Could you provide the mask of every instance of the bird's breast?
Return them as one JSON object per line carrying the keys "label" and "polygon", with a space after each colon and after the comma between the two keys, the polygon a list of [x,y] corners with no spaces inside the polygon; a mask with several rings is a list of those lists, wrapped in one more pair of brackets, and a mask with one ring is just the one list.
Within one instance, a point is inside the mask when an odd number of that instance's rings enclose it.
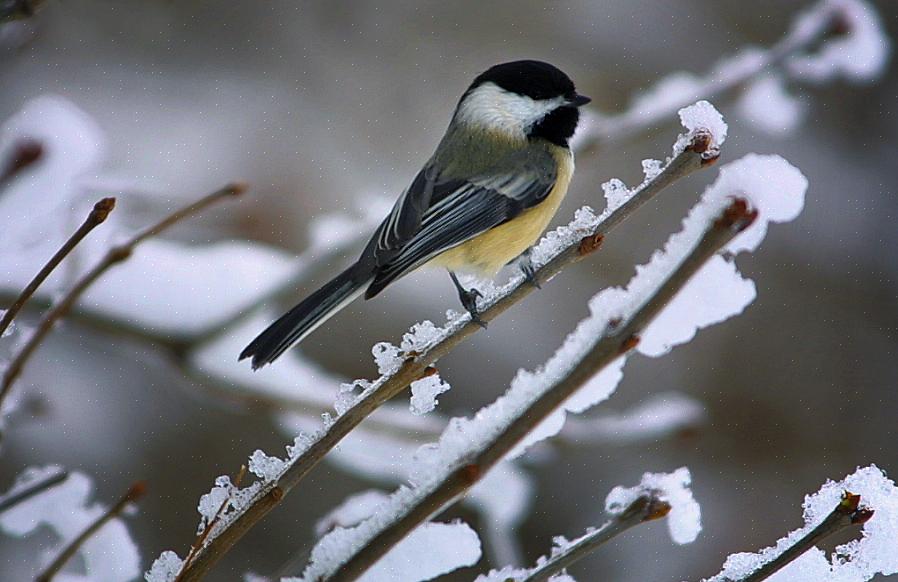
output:
{"label": "bird's breast", "polygon": [[444,252],[429,262],[430,266],[441,266],[455,271],[470,272],[485,276],[493,276],[504,266],[519,256],[539,239],[556,213],[567,192],[574,169],[573,155],[567,148],[552,148],[552,153],[557,165],[556,181],[548,195],[542,202],[524,211],[519,216]]}

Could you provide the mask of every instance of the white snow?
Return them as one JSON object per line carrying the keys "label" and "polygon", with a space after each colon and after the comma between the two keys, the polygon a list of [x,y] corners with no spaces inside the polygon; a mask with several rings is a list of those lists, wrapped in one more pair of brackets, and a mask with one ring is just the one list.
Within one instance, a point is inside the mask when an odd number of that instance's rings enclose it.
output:
{"label": "white snow", "polygon": [[874,510],[872,518],[864,524],[859,538],[837,547],[831,557],[816,547],[811,549],[769,578],[769,582],[863,582],[881,574],[887,576],[898,572],[898,552],[895,547],[898,536],[898,488],[878,467],[873,465],[858,469],[840,482],[828,481],[817,493],[806,496],[804,503],[804,526],[781,538],[775,546],[765,548],[757,553],[738,553],[728,557],[721,572],[707,582],[721,582],[741,579],[788,548],[815,527],[836,507],[845,491],[861,495],[861,506]]}
{"label": "white snow", "polygon": [[645,473],[638,486],[627,488],[618,485],[606,497],[605,507],[607,512],[613,515],[620,514],[640,496],[648,494],[668,503],[672,507],[666,518],[671,539],[678,544],[692,543],[701,531],[701,513],[699,504],[695,500],[690,487],[691,477],[688,468],[682,467],[671,473]]}
{"label": "white snow", "polygon": [[173,551],[164,551],[153,563],[150,570],[144,576],[145,582],[174,582],[183,564],[183,560]]}
{"label": "white snow", "polygon": [[338,506],[316,522],[315,529],[316,534],[320,537],[337,527],[345,528],[353,526],[368,518],[372,515],[389,500],[389,494],[379,490],[367,490],[347,498]]}
{"label": "white snow", "polygon": [[825,27],[834,14],[847,27],[847,33],[827,40],[816,54],[795,56],[787,62],[789,73],[796,77],[817,82],[823,82],[841,76],[851,81],[858,82],[870,81],[880,76],[887,64],[891,47],[882,22],[876,11],[869,3],[862,0],[823,0],[800,16],[793,26],[793,33],[798,37],[805,37],[821,27]]}
{"label": "white snow", "polygon": [[260,450],[256,450],[249,458],[248,467],[249,471],[258,477],[264,482],[268,482],[277,480],[283,472],[286,467],[286,462],[277,457],[269,456]]}
{"label": "white snow", "polygon": [[704,420],[706,416],[705,408],[700,401],[679,392],[665,392],[650,396],[647,400],[628,410],[618,413],[609,412],[596,417],[569,417],[562,431],[562,436],[568,440],[578,442],[625,443],[662,438],[677,431],[695,426]]}
{"label": "white snow", "polygon": [[783,78],[778,75],[765,75],[752,82],[738,99],[737,106],[741,120],[748,122],[767,134],[774,135],[785,135],[794,131],[803,121],[808,109],[805,101],[788,93]]}
{"label": "white snow", "polygon": [[[89,502],[93,488],[90,478],[79,472],[72,472],[65,481],[38,494],[12,507],[0,515],[0,528],[8,535],[23,537],[39,531],[43,525],[53,532],[54,542],[51,548],[46,548],[41,559],[34,560],[35,575],[41,569],[78,535],[105,512],[105,508],[99,504]],[[116,517],[106,524],[82,545],[78,552],[83,564],[85,574],[76,574],[69,568],[57,578],[71,582],[126,582],[140,575],[140,554],[122,519]],[[15,489],[45,476],[50,472],[59,471],[54,466],[41,469],[28,469],[18,478]],[[114,561],[108,558],[115,555]]]}
{"label": "white snow", "polygon": [[728,127],[720,113],[708,101],[702,100],[690,106],[680,109],[678,113],[681,123],[688,131],[679,138],[674,148],[674,156],[690,144],[694,133],[703,130],[709,132],[711,139],[708,150],[705,155],[711,157],[719,153],[719,148],[726,141]]}
{"label": "white snow", "polygon": [[438,403],[436,397],[450,389],[449,384],[443,382],[438,374],[434,374],[418,380],[411,384],[410,412],[417,416],[429,413],[435,409]]}
{"label": "white snow", "polygon": [[618,208],[630,198],[630,192],[626,185],[619,179],[614,178],[602,184],[602,188],[606,201],[606,208],[612,212]]}

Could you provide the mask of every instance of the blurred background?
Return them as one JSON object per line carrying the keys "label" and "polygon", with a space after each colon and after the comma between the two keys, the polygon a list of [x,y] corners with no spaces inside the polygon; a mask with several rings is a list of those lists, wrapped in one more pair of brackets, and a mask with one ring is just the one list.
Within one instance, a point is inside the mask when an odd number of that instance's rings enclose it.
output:
{"label": "blurred background", "polygon": [[[103,136],[102,163],[86,182],[84,197],[119,194],[121,220],[136,227],[233,179],[246,180],[252,189],[245,197],[177,227],[169,238],[193,244],[248,238],[298,255],[309,245],[312,220],[338,211],[353,214],[376,197],[398,195],[434,148],[461,93],[475,75],[494,63],[521,58],[544,59],[567,71],[600,112],[623,111],[631,97],[672,71],[705,72],[720,58],[749,45],[770,46],[808,2],[718,0],[570,2],[330,2],[114,1],[48,0],[36,17],[0,27],[0,120],[9,119],[39,95],[59,95],[89,116]],[[876,82],[789,85],[805,115],[793,131],[771,131],[747,118],[733,99],[714,100],[730,126],[721,164],[750,152],[780,154],[801,170],[810,182],[804,213],[794,223],[774,226],[759,253],[738,258],[741,271],[756,281],[759,297],[741,316],[709,329],[662,359],[632,358],[621,386],[603,409],[624,410],[661,392],[678,391],[705,405],[706,422],[666,437],[628,443],[564,443],[528,457],[527,470],[534,480],[533,506],[518,535],[527,564],[548,550],[553,535],[573,536],[602,521],[604,497],[616,484],[635,484],[643,472],[690,467],[705,529],[693,545],[674,546],[660,523],[640,526],[571,569],[577,579],[628,581],[697,579],[716,573],[728,553],[760,549],[801,524],[801,500],[824,483],[873,462],[895,476],[898,357],[898,172],[894,169],[898,131],[898,65],[893,59]],[[220,397],[170,362],[177,349],[76,321],[69,322],[48,339],[21,379],[21,408],[6,426],[0,468],[0,491],[26,466],[57,463],[93,476],[97,499],[109,504],[135,479],[147,479],[150,492],[128,523],[146,568],[164,548],[184,553],[194,539],[197,501],[219,474],[233,474],[256,447],[278,455],[291,440],[273,414]],[[468,415],[500,395],[518,368],[533,368],[546,360],[587,311],[586,299],[606,285],[623,283],[672,232],[716,172],[707,170],[680,182],[609,237],[601,253],[573,267],[440,362],[440,375],[454,387],[440,398],[441,413]],[[397,341],[411,324],[459,307],[446,274],[427,271],[408,277],[375,300],[353,304],[303,343],[303,356],[342,378],[376,377],[369,350],[376,341]],[[325,464],[222,561],[211,580],[237,580],[247,571],[270,575],[297,556],[296,575],[314,541],[313,523],[350,494],[374,486],[358,473]],[[634,186],[642,180],[641,159],[665,157],[678,132],[675,117],[648,135],[579,155],[572,189],[555,223],[563,224],[581,204],[603,209],[602,183],[615,176]],[[18,581],[49,534],[0,542],[0,579]],[[890,37],[898,37],[898,8],[889,0],[874,4]],[[493,567],[488,550],[480,563],[445,578],[462,580]],[[326,269],[291,295],[297,299],[328,275]],[[328,266],[335,271],[351,259],[349,250]],[[476,527],[478,515],[453,509]]]}

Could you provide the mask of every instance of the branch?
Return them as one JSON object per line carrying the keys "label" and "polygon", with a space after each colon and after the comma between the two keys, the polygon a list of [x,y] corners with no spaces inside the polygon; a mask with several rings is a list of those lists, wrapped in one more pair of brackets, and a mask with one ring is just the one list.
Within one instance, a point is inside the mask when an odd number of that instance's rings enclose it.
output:
{"label": "branch", "polygon": [[772,560],[764,564],[739,582],[759,582],[766,579],[796,559],[819,542],[832,535],[844,529],[854,525],[861,525],[868,521],[873,515],[873,510],[859,507],[861,496],[845,491],[841,500],[827,517],[818,525]]}
{"label": "branch", "polygon": [[69,475],[67,471],[63,470],[59,471],[28,485],[22,487],[17,491],[14,490],[0,498],[0,514],[37,494],[62,482],[67,479]]}
{"label": "branch", "polygon": [[[0,173],[0,188],[2,188],[18,174],[42,159],[45,153],[44,145],[40,142],[29,138],[20,139],[13,147],[12,151]],[[2,16],[0,16],[0,21],[2,21]],[[5,0],[0,0],[1,3]]]}
{"label": "branch", "polygon": [[634,137],[657,127],[675,116],[679,109],[698,100],[719,101],[734,91],[746,85],[769,70],[782,67],[789,57],[808,51],[829,37],[846,33],[839,5],[823,0],[815,8],[823,17],[816,20],[816,26],[810,29],[794,26],[776,43],[768,49],[757,52],[744,51],[727,60],[728,67],[720,66],[696,82],[691,91],[681,91],[675,99],[670,97],[671,91],[667,92],[664,99],[657,99],[650,102],[635,100],[627,110],[613,115],[596,117],[591,133],[580,141],[580,148],[586,151]]}
{"label": "branch", "polygon": [[88,526],[84,531],[69,543],[43,572],[36,577],[35,582],[50,582],[55,575],[63,568],[66,563],[78,551],[80,547],[104,525],[116,517],[118,517],[128,504],[136,501],[145,494],[146,487],[144,482],[138,481],[133,484],[121,499],[95,521]]}
{"label": "branch", "polygon": [[100,262],[81,277],[63,298],[46,313],[33,334],[13,359],[4,373],[0,390],[0,411],[4,400],[28,360],[59,319],[65,316],[86,290],[111,268],[127,259],[141,242],[160,233],[176,223],[204,209],[222,198],[238,195],[245,191],[246,185],[235,183],[226,186],[181,209],[177,210],[157,223],[139,232],[123,243],[109,249]]}
{"label": "branch", "polygon": [[656,497],[646,495],[638,498],[620,514],[616,516],[594,531],[583,536],[560,551],[552,555],[549,559],[532,570],[522,582],[546,582],[555,575],[588,555],[610,540],[639,524],[661,518],[667,515],[671,508],[670,504]]}
{"label": "branch", "polygon": [[[193,582],[201,579],[216,562],[248,531],[279,503],[283,496],[299,483],[311,469],[353,429],[375,410],[427,373],[428,368],[482,328],[465,314],[448,325],[445,335],[420,353],[410,353],[397,371],[382,377],[370,388],[299,456],[295,457],[279,479],[267,485],[245,510],[228,524],[226,528],[210,541],[183,572],[182,582]],[[534,273],[534,280],[540,284],[546,283],[565,268],[579,261],[600,247],[604,237],[667,186],[716,160],[716,152],[711,149],[712,135],[703,131],[696,131],[684,149],[671,159],[661,172],[637,188],[630,199],[615,210],[554,252]],[[490,322],[529,295],[537,287],[519,276],[480,309],[480,320]]]}
{"label": "branch", "polygon": [[757,214],[749,209],[745,199],[736,198],[708,228],[699,242],[645,303],[627,321],[615,324],[580,358],[576,361],[568,372],[544,391],[471,458],[420,495],[393,521],[386,524],[353,555],[336,570],[329,580],[341,582],[355,580],[419,525],[425,522],[473,486],[535,428],[589,380],[619,357],[627,353],[638,344],[640,333],[674,297],[697,271],[726,244],[753,222]]}
{"label": "branch", "polygon": [[104,222],[115,206],[115,198],[104,198],[95,204],[91,212],[82,224],[50,259],[21,293],[0,319],[0,338],[10,325],[17,314],[38,288],[62,261],[95,227]]}

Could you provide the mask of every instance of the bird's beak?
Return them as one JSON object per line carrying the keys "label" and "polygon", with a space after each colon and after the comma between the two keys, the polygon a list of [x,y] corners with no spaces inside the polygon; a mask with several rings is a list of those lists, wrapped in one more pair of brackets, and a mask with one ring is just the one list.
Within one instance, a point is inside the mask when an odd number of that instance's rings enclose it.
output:
{"label": "bird's beak", "polygon": [[576,107],[580,107],[587,104],[591,102],[591,98],[580,94],[576,94],[571,98],[569,99],[569,103]]}

